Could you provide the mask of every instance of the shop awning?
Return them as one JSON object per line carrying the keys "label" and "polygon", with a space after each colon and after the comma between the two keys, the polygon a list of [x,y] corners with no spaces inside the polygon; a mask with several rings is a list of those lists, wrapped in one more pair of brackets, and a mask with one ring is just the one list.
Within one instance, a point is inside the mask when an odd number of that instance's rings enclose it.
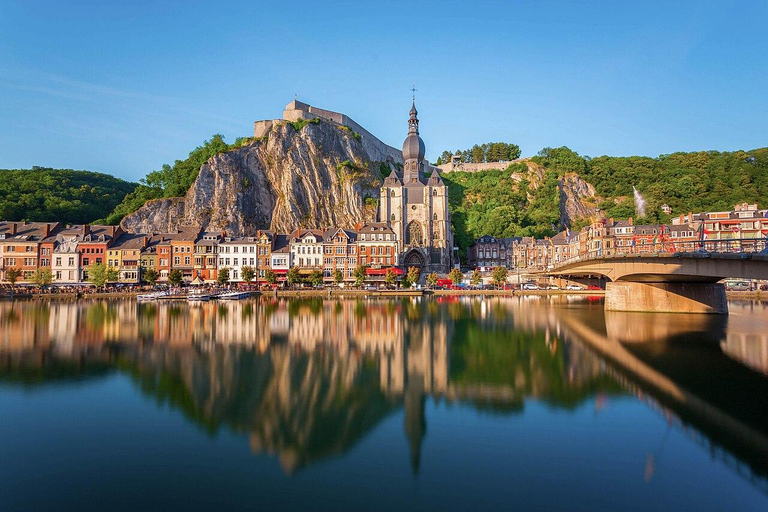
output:
{"label": "shop awning", "polygon": [[395,275],[403,275],[404,271],[396,267],[391,267],[387,268],[366,268],[366,275],[372,275],[370,276],[379,275],[386,275],[387,270],[391,269]]}

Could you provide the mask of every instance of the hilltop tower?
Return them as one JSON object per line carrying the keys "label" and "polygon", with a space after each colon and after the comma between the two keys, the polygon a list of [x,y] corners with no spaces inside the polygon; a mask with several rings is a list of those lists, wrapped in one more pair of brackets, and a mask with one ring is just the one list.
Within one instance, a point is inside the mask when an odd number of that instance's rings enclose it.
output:
{"label": "hilltop tower", "polygon": [[405,268],[413,266],[420,268],[423,275],[428,272],[448,272],[451,266],[453,241],[448,206],[448,189],[436,169],[428,179],[424,174],[425,166],[425,145],[419,134],[419,124],[418,113],[414,102],[409,113],[408,126],[408,133],[403,144],[402,155],[404,163],[402,172],[392,171],[382,185],[379,207],[379,221],[388,223],[398,237],[400,244],[400,260]]}

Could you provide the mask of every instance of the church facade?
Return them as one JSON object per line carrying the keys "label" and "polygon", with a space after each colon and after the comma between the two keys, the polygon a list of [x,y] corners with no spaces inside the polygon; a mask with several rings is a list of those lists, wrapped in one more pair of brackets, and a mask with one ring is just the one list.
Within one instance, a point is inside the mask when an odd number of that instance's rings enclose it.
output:
{"label": "church facade", "polygon": [[430,177],[425,177],[425,145],[419,134],[419,125],[415,103],[409,113],[408,134],[404,142],[402,151],[404,163],[403,170],[399,173],[393,170],[382,185],[379,207],[379,220],[388,224],[395,233],[400,243],[399,261],[406,268],[413,266],[421,269],[422,273],[435,272],[444,273],[449,271],[452,265],[453,240],[448,203],[448,188],[436,170]]}

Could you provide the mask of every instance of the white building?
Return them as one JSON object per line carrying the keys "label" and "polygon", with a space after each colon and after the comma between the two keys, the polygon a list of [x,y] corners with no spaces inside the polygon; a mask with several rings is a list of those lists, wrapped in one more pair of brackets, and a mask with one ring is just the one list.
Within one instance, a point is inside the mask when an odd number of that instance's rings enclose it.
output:
{"label": "white building", "polygon": [[[251,267],[256,272],[257,267],[258,239],[255,237],[225,237],[223,241],[219,243],[218,264],[219,273],[224,268],[229,268],[229,282],[238,282],[243,281],[242,276],[242,271],[244,267]],[[255,273],[253,281],[256,280]]]}
{"label": "white building", "polygon": [[292,259],[292,266],[299,267],[300,270],[312,271],[317,270],[322,270],[323,266],[323,243],[324,241],[323,232],[319,230],[307,230],[299,229],[291,234],[290,243],[290,251]]}
{"label": "white building", "polygon": [[55,243],[51,265],[53,282],[59,284],[75,284],[82,281],[80,262],[80,256],[77,249],[79,238],[77,235],[71,235],[59,234]]}

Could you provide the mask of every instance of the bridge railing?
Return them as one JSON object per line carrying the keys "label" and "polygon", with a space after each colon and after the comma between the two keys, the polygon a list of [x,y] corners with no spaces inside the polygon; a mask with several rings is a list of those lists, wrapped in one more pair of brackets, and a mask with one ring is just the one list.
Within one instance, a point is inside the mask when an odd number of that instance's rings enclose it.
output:
{"label": "bridge railing", "polygon": [[715,239],[691,241],[665,241],[627,246],[619,246],[590,250],[573,257],[558,261],[551,262],[547,267],[554,268],[581,261],[627,256],[654,256],[664,254],[688,254],[693,253],[700,254],[704,253],[719,254],[744,254],[759,253],[766,250],[768,246],[768,238],[737,238],[732,239]]}

